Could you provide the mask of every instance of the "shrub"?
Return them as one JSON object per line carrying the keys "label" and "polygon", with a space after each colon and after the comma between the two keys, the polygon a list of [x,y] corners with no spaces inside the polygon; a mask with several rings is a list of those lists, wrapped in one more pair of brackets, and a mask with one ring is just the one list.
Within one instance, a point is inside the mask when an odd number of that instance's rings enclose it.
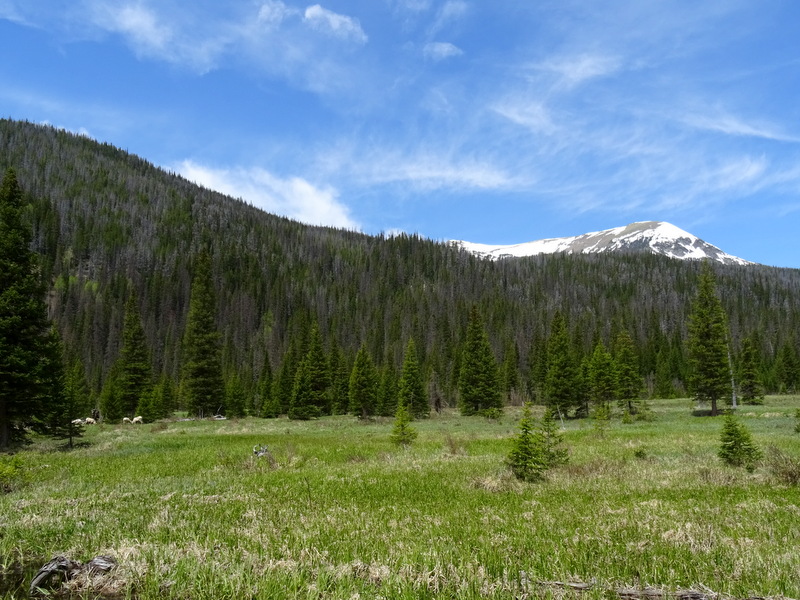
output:
{"label": "shrub", "polygon": [[20,485],[24,479],[24,470],[21,459],[16,455],[11,456],[0,456],[0,493],[10,493]]}
{"label": "shrub", "polygon": [[498,420],[503,417],[503,412],[502,408],[493,407],[491,408],[484,409],[479,413],[486,418],[492,420]]}
{"label": "shrub", "polygon": [[753,442],[749,432],[744,425],[739,422],[732,413],[727,413],[721,434],[721,445],[718,455],[727,464],[733,466],[743,466],[751,473],[755,468],[756,463],[760,460],[762,453]]}

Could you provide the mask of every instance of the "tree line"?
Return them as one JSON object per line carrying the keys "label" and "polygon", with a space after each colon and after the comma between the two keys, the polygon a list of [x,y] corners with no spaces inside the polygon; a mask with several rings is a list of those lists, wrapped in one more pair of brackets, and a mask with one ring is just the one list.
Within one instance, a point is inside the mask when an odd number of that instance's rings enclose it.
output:
{"label": "tree line", "polygon": [[[557,380],[547,381],[550,347],[557,348],[588,389],[591,358],[616,357],[621,332],[630,338],[644,397],[686,396],[690,387],[689,318],[692,297],[701,276],[699,265],[648,255],[549,256],[493,261],[479,259],[451,246],[412,235],[376,236],[305,225],[264,213],[242,202],[205,190],[111,146],[49,127],[0,119],[0,168],[14,167],[23,190],[23,217],[33,228],[32,246],[39,256],[40,276],[47,292],[47,309],[70,355],[82,359],[93,405],[112,397],[126,334],[126,317],[135,307],[159,402],[182,404],[180,385],[186,360],[185,339],[197,257],[207,253],[223,375],[222,397],[241,398],[246,411],[261,410],[267,397],[275,410],[288,411],[296,373],[311,345],[321,347],[338,410],[348,403],[348,376],[362,347],[378,373],[379,395],[374,408],[379,414],[399,379],[409,341],[413,339],[419,368],[431,406],[457,406],[461,364],[473,308],[481,315],[491,353],[497,360],[502,402],[543,401]],[[797,270],[750,266],[714,268],[719,293],[728,321],[731,359],[737,382],[743,370],[752,370],[764,392],[794,392],[800,378],[798,339],[800,276]],[[279,387],[278,401],[265,392]],[[583,391],[584,408],[594,392]]]}

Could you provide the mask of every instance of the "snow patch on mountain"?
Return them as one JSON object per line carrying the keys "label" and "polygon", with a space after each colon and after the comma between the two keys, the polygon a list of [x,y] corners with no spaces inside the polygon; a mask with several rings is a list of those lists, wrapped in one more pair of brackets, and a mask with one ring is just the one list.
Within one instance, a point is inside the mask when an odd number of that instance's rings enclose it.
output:
{"label": "snow patch on mountain", "polygon": [[491,245],[460,241],[452,241],[451,243],[477,255],[494,259],[509,257],[521,257],[555,253],[584,254],[607,252],[648,252],[684,260],[710,259],[724,264],[743,265],[752,263],[724,252],[720,249],[669,223],[656,221],[645,221],[602,231],[588,233],[574,237],[552,238],[511,245]]}

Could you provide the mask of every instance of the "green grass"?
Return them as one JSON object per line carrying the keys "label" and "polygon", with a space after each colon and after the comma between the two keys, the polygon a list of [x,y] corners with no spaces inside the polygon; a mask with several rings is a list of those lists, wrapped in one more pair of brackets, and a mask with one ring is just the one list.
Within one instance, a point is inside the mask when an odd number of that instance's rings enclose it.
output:
{"label": "green grass", "polygon": [[[655,402],[656,421],[624,425],[616,418],[603,438],[585,421],[567,421],[565,440],[571,451],[570,464],[549,473],[546,483],[521,484],[503,466],[519,412],[511,408],[499,422],[448,413],[414,424],[420,436],[408,450],[390,443],[391,419],[363,424],[348,416],[308,422],[248,419],[236,421],[173,422],[163,425],[89,427],[84,439],[89,445],[69,452],[57,451],[53,442],[41,441],[20,454],[26,480],[0,499],[0,566],[42,564],[58,553],[84,562],[99,554],[113,554],[121,563],[104,590],[146,598],[508,598],[565,594],[536,582],[596,581],[586,598],[607,597],[607,590],[619,587],[706,588],[727,596],[800,596],[800,489],[778,484],[763,465],[752,474],[724,466],[717,457],[722,418],[693,417],[688,399]],[[740,408],[739,415],[759,446],[775,445],[794,457],[800,456],[800,436],[793,431],[800,397],[769,397],[764,406]],[[252,456],[253,445],[268,445],[273,459]]]}

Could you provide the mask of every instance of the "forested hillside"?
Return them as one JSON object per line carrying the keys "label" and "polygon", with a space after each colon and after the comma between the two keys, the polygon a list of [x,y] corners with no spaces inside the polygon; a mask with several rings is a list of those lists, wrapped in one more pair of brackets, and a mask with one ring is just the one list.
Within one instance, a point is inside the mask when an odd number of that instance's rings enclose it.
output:
{"label": "forested hillside", "polygon": [[[265,213],[244,203],[197,186],[114,147],[46,126],[4,120],[0,122],[0,169],[15,168],[21,188],[28,194],[36,249],[42,256],[43,276],[50,288],[48,304],[69,351],[82,357],[93,389],[98,393],[119,354],[126,300],[135,291],[154,370],[178,381],[194,260],[201,250],[210,254],[226,378],[237,374],[250,398],[262,378],[274,374],[275,386],[288,393],[299,356],[304,352],[316,322],[326,355],[335,366],[332,371],[348,372],[362,343],[382,373],[399,374],[408,340],[413,337],[427,388],[451,405],[455,400],[460,355],[472,306],[478,306],[507,387],[534,396],[542,371],[551,322],[558,310],[565,316],[576,364],[590,355],[598,340],[609,345],[617,331],[627,330],[634,341],[647,394],[665,396],[684,392],[687,364],[685,346],[688,314],[700,269],[698,264],[649,255],[545,256],[494,261],[483,260],[448,245],[409,235],[386,237],[305,225]],[[798,386],[798,330],[800,326],[800,271],[758,266],[715,266],[718,291],[728,316],[734,357],[738,358],[745,337],[753,338],[758,370],[768,391],[784,391]]]}

